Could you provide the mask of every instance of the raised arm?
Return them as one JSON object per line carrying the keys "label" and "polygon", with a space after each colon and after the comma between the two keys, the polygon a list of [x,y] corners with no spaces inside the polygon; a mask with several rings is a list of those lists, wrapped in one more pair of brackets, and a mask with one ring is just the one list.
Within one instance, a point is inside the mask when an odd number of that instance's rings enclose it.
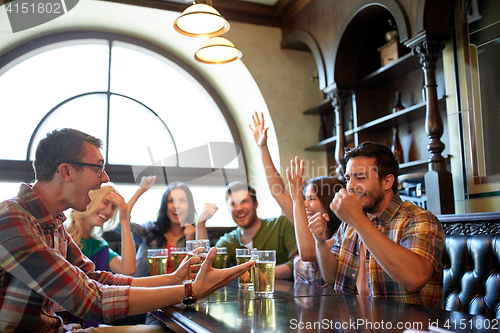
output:
{"label": "raised arm", "polygon": [[206,227],[206,221],[212,217],[216,212],[219,208],[215,204],[211,203],[205,203],[203,211],[200,214],[197,220],[196,225],[196,239],[208,239],[208,237]]}
{"label": "raised arm", "polygon": [[132,210],[132,209],[139,197],[143,194],[155,183],[156,177],[155,175],[153,176],[142,177],[140,184],[140,186],[137,190],[133,196],[128,202],[127,204],[128,208],[128,215],[129,217]]}
{"label": "raised arm", "polygon": [[256,111],[254,116],[252,114],[253,126],[249,123],[250,130],[253,132],[254,138],[261,152],[261,157],[265,172],[268,185],[272,195],[280,206],[283,211],[285,216],[293,223],[293,203],[286,191],[285,185],[279,173],[274,165],[267,146],[267,132],[269,128],[264,126],[264,117],[262,112],[260,118]]}
{"label": "raised arm", "polygon": [[135,247],[130,227],[128,206],[121,195],[115,192],[110,194],[112,195],[111,201],[119,208],[119,220],[121,228],[121,255],[114,257],[109,263],[109,267],[113,272],[127,275],[131,275],[135,273],[136,266]]}
{"label": "raised arm", "polygon": [[295,223],[295,233],[299,255],[303,261],[311,261],[316,262],[316,252],[314,243],[314,239],[309,229],[305,208],[303,194],[303,180],[302,176],[304,167],[304,161],[299,159],[298,157],[295,157],[295,161],[291,159],[291,167],[286,172],[289,183],[290,192],[290,196],[293,202],[293,212]]}
{"label": "raised arm", "polygon": [[315,241],[315,248],[317,261],[323,280],[329,285],[333,285],[335,281],[338,262],[336,256],[331,251],[331,242],[326,240],[326,236],[327,224],[321,213],[317,213],[311,217],[308,224],[310,232],[313,236]]}

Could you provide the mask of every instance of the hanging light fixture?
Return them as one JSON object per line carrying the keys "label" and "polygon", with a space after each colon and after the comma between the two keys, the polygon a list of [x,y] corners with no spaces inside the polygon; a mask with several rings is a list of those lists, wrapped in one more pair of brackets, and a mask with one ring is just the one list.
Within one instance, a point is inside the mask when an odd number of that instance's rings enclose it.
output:
{"label": "hanging light fixture", "polygon": [[195,54],[195,59],[200,62],[208,64],[221,64],[230,62],[242,58],[242,52],[234,46],[235,45],[225,38],[221,37],[212,37],[205,42],[202,46]]}
{"label": "hanging light fixture", "polygon": [[182,12],[182,14],[178,17],[174,23],[174,29],[181,34],[191,37],[205,38],[219,36],[230,30],[230,24],[216,9],[211,6],[212,0],[204,1],[197,1],[195,0],[192,5]]}

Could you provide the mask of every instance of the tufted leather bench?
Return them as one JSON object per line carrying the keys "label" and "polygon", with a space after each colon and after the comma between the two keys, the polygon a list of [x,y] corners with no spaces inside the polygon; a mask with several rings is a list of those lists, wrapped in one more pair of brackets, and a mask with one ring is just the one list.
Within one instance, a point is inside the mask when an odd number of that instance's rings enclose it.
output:
{"label": "tufted leather bench", "polygon": [[445,310],[451,310],[464,312],[475,315],[481,315],[500,319],[500,234],[487,234],[485,235],[446,235],[442,260],[444,268],[443,272],[444,298]]}

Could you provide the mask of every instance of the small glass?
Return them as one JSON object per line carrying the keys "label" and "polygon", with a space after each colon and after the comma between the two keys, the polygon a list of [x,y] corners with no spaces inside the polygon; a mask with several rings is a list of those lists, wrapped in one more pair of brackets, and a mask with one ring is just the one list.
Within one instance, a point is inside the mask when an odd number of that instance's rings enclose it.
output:
{"label": "small glass", "polygon": [[148,274],[149,276],[166,274],[167,270],[168,249],[148,249]]}
{"label": "small glass", "polygon": [[217,251],[217,255],[213,262],[212,263],[212,267],[214,268],[221,269],[226,268],[227,260],[227,248],[225,247],[216,247]]}
{"label": "small glass", "polygon": [[187,248],[185,247],[171,247],[170,250],[170,255],[172,272],[175,272],[186,255],[187,253]]}
{"label": "small glass", "polygon": [[[239,288],[248,289],[252,289],[253,287],[253,269],[249,268],[247,272],[246,272],[238,278],[238,284]],[[238,265],[241,264],[248,262],[251,260],[251,251],[256,249],[249,249],[243,248],[245,249],[236,249],[236,260]]]}
{"label": "small glass", "polygon": [[189,241],[186,241],[187,255],[192,257],[196,256],[201,258],[200,262],[196,264],[192,264],[190,267],[190,279],[194,281],[198,272],[208,253],[210,249],[209,240],[193,240]]}
{"label": "small glass", "polygon": [[251,260],[257,261],[253,267],[253,284],[254,294],[264,296],[270,294],[274,292],[275,273],[276,257],[276,250],[251,250]]}

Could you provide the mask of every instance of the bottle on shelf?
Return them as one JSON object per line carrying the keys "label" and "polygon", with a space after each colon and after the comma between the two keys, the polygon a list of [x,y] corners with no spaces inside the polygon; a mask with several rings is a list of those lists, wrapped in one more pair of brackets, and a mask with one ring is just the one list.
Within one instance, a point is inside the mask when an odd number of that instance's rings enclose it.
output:
{"label": "bottle on shelf", "polygon": [[405,109],[405,106],[402,104],[401,99],[401,93],[400,91],[396,91],[396,102],[392,110],[393,113],[395,113],[404,109]]}
{"label": "bottle on shelf", "polygon": [[401,143],[399,139],[398,131],[398,127],[396,125],[393,129],[393,135],[391,151],[394,153],[395,157],[399,164],[405,163],[404,162],[404,158],[403,151]]}

